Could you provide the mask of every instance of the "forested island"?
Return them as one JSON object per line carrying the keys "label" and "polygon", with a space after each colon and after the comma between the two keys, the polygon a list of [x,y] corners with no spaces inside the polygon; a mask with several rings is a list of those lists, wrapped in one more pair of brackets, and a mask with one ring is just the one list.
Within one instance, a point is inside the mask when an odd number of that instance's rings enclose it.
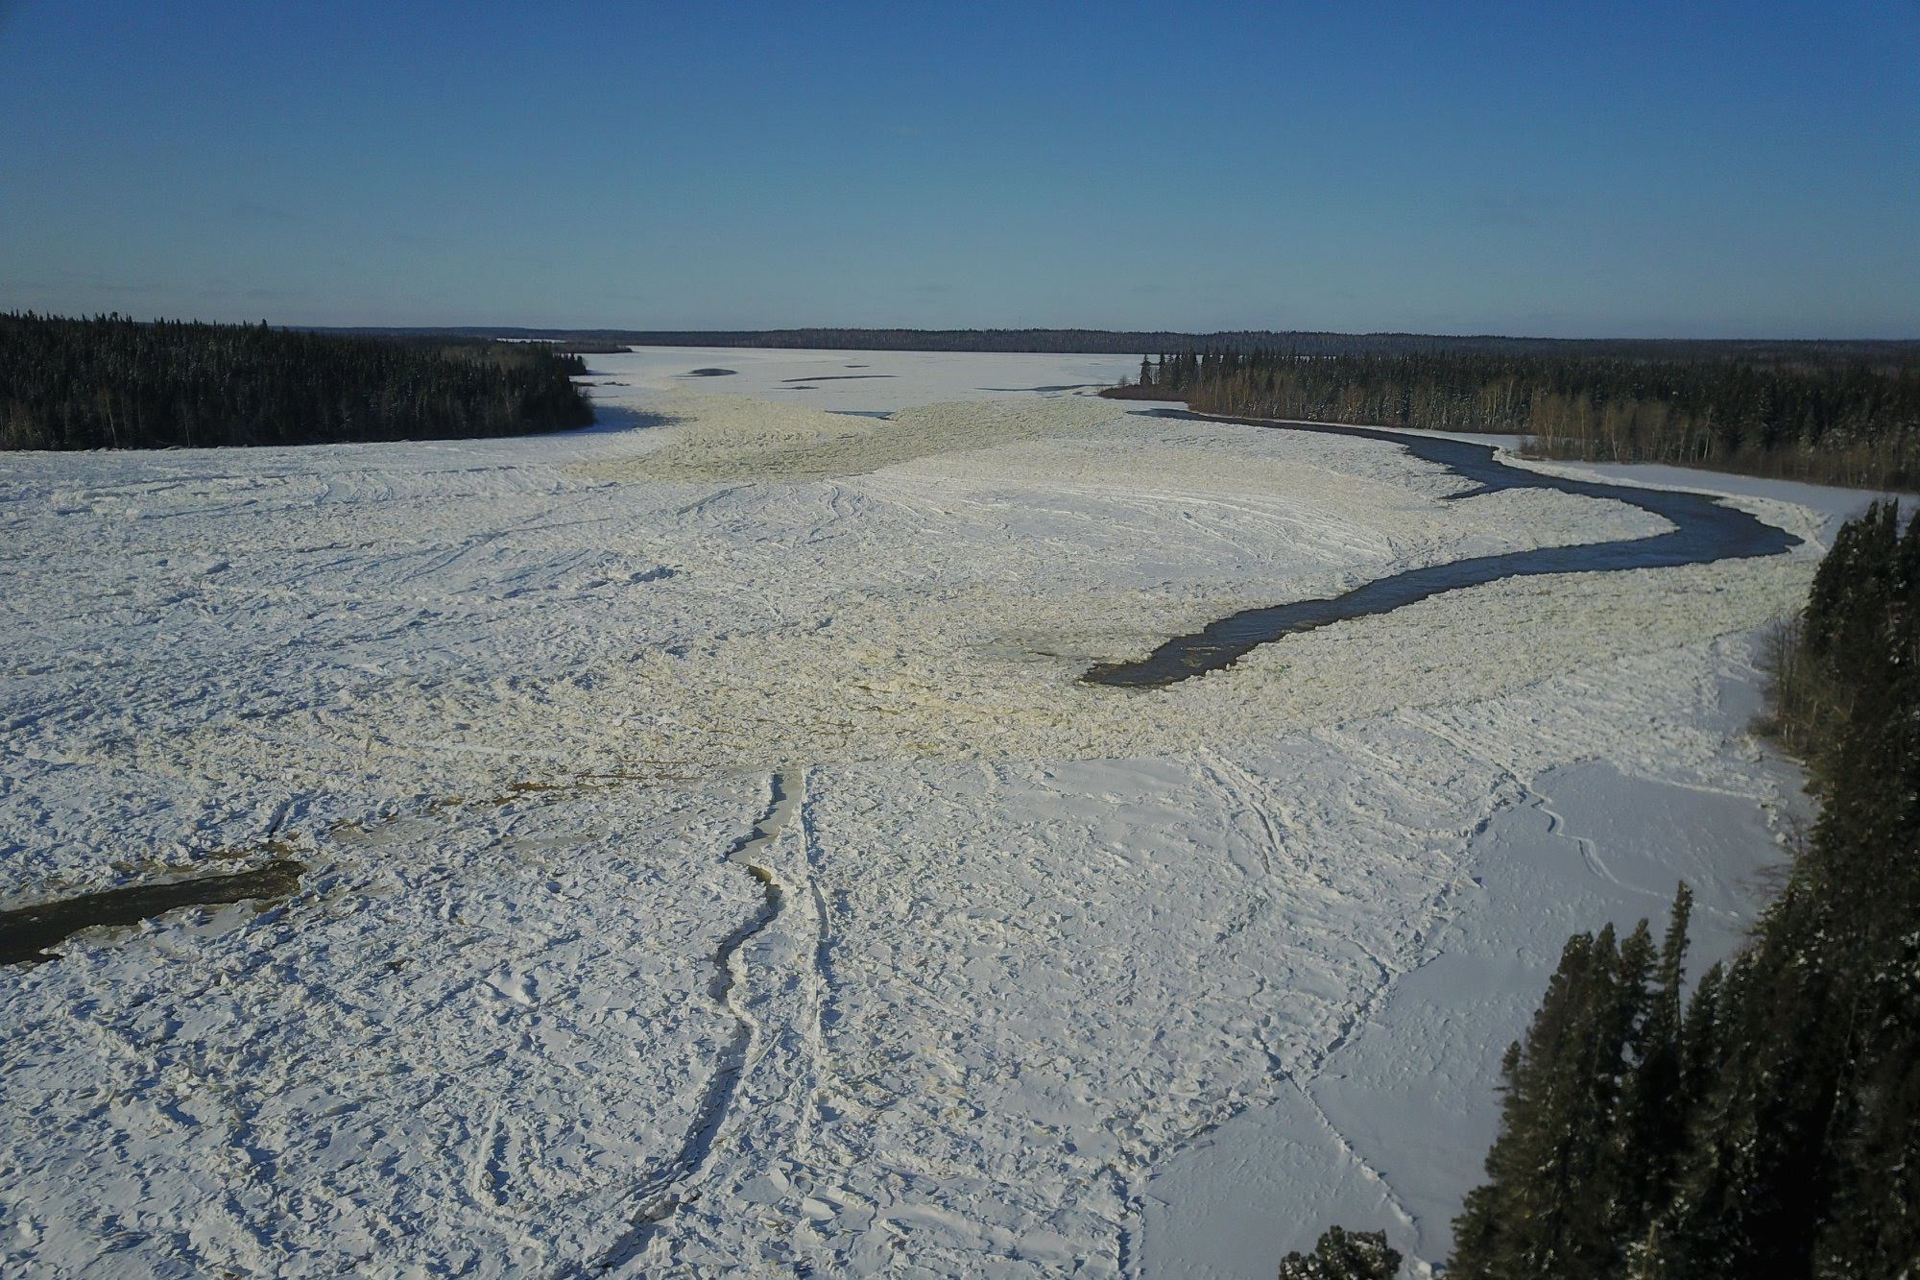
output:
{"label": "forested island", "polygon": [[583,359],[544,344],[468,339],[349,336],[244,325],[165,321],[143,323],[116,315],[72,319],[11,312],[0,316],[0,448],[53,450],[297,444],[502,436],[567,429],[592,423],[593,407],[570,377],[587,371]]}
{"label": "forested island", "polygon": [[1431,351],[1316,353],[1291,347],[1254,350],[1171,351],[1142,361],[1138,381],[1108,394],[1185,401],[1199,412],[1440,430],[1521,434],[1537,456],[1596,461],[1652,461],[1854,486],[1906,489],[1920,482],[1920,354],[1900,348],[1875,356],[1821,351],[1791,355],[1721,354],[1688,359]]}
{"label": "forested island", "polygon": [[[1526,1036],[1506,1052],[1502,1126],[1486,1162],[1487,1182],[1468,1196],[1447,1274],[1460,1280],[1635,1280],[1711,1276],[1765,1276],[1793,1280],[1873,1280],[1913,1274],[1920,1259],[1920,1059],[1912,1051],[1920,1039],[1920,514],[1902,526],[1896,504],[1885,501],[1845,526],[1820,566],[1802,616],[1776,634],[1770,650],[1769,734],[1802,754],[1823,810],[1743,952],[1683,984],[1691,897],[1681,885],[1661,942],[1644,922],[1623,939],[1610,927],[1570,939]],[[1330,1232],[1313,1255],[1289,1256],[1281,1275],[1389,1279],[1397,1264],[1378,1233]]]}

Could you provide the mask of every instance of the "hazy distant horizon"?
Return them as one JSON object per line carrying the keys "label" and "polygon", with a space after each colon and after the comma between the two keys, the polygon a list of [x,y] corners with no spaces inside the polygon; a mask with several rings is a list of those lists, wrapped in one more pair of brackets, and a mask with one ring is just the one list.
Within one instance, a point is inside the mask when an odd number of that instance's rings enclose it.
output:
{"label": "hazy distant horizon", "polygon": [[[968,332],[987,333],[1035,333],[1164,334],[1197,337],[1250,333],[1371,338],[1386,337],[1565,342],[1619,342],[1860,343],[1893,344],[1920,343],[1920,326],[1914,332],[1888,336],[1840,333],[1798,335],[1762,334],[1579,333],[1559,334],[1518,332],[1387,329],[1338,329],[1310,326],[1257,326],[1186,328],[1164,325],[1135,326],[1012,324],[952,325],[912,324],[786,324],[701,328],[677,325],[457,323],[404,325],[374,323],[282,324],[269,317],[259,317],[278,327],[345,332],[444,332],[566,335],[596,333],[622,335],[701,334],[717,336],[736,334],[785,334],[821,330],[926,333]],[[139,319],[178,319],[184,317],[133,317]],[[693,344],[660,342],[653,345],[676,346]]]}
{"label": "hazy distant horizon", "polygon": [[270,314],[147,314],[120,306],[83,310],[22,306],[0,298],[0,311],[31,311],[43,315],[78,318],[114,313],[138,322],[198,322],[228,324],[266,323],[275,328],[347,333],[447,333],[552,336],[606,334],[639,345],[698,347],[692,342],[644,341],[662,334],[698,335],[785,334],[817,330],[928,333],[1040,333],[1159,334],[1200,337],[1245,333],[1366,338],[1396,337],[1582,343],[1671,343],[1920,344],[1920,323],[1911,332],[1884,334],[1852,333],[1709,333],[1687,334],[1642,332],[1570,333],[1387,329],[1338,329],[1316,326],[1252,326],[1183,328],[1168,325],[1112,326],[1086,324],[788,324],[697,327],[684,325],[584,324],[538,324],[452,321],[399,324],[370,320],[321,323],[285,320]]}

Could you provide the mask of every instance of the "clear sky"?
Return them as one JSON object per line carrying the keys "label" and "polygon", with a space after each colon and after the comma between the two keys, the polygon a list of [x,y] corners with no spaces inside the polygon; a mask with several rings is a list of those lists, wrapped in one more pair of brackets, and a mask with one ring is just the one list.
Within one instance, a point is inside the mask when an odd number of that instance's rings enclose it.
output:
{"label": "clear sky", "polygon": [[0,0],[0,308],[316,323],[673,327],[832,325],[1383,329],[1564,335],[1920,337],[1920,0],[1821,3],[1015,4],[573,4]]}

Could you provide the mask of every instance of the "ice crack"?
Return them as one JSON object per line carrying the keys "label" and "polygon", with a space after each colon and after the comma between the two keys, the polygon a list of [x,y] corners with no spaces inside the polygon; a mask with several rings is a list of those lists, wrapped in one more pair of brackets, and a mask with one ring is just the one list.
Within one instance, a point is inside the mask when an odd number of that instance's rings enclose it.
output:
{"label": "ice crack", "polygon": [[778,918],[788,898],[786,887],[763,862],[764,852],[779,836],[796,807],[797,796],[789,792],[786,771],[770,773],[768,806],[752,829],[728,850],[724,861],[744,868],[762,888],[762,904],[721,942],[714,956],[715,974],[708,986],[709,997],[734,1020],[734,1030],[709,1081],[679,1154],[642,1183],[632,1199],[638,1206],[624,1235],[600,1255],[561,1274],[583,1276],[618,1269],[645,1252],[663,1224],[680,1208],[698,1198],[698,1185],[710,1161],[717,1134],[727,1118],[742,1075],[761,1030],[759,1022],[746,1007],[742,995],[747,975],[743,949]]}

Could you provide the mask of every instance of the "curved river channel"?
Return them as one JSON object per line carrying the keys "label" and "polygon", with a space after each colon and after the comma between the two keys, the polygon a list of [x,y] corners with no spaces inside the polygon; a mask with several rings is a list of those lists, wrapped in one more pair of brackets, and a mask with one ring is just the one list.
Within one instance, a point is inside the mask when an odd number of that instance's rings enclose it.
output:
{"label": "curved river channel", "polygon": [[1345,426],[1207,415],[1183,410],[1160,409],[1153,416],[1340,435],[1391,443],[1472,482],[1474,487],[1447,497],[1448,501],[1517,488],[1539,488],[1629,504],[1662,517],[1675,526],[1672,531],[1647,537],[1594,544],[1553,547],[1475,557],[1403,572],[1369,582],[1336,597],[1246,609],[1214,621],[1200,631],[1168,640],[1142,660],[1093,665],[1082,677],[1087,682],[1126,687],[1160,687],[1226,667],[1260,645],[1339,621],[1388,612],[1443,592],[1511,578],[1549,574],[1670,567],[1785,553],[1802,540],[1707,495],[1570,479],[1512,466],[1496,459],[1494,446],[1436,436]]}

